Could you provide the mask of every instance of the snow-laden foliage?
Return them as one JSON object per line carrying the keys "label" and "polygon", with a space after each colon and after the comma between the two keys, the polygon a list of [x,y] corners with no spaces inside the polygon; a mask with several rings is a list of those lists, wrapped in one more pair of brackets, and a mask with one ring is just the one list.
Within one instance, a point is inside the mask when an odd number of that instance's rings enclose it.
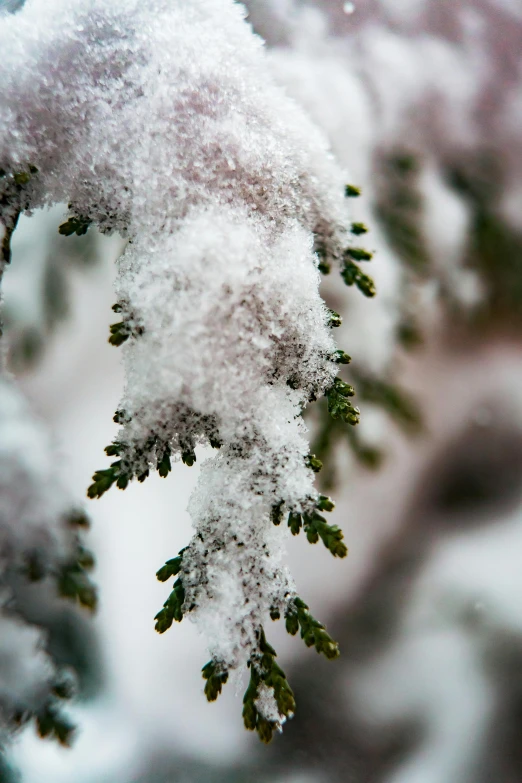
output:
{"label": "snow-laden foliage", "polygon": [[56,462],[44,431],[15,387],[2,376],[0,383],[0,738],[2,743],[19,727],[34,717],[40,736],[53,736],[63,744],[68,744],[73,726],[61,712],[59,699],[71,695],[71,672],[63,670],[46,646],[46,633],[27,616],[27,600],[20,600],[33,583],[38,583],[39,599],[49,606],[65,597],[92,610],[96,604],[96,594],[86,572],[92,564],[92,556],[80,543],[78,528],[87,524],[85,516],[74,509],[70,498],[58,480],[56,473]]}
{"label": "snow-laden foliage", "polygon": [[338,264],[345,283],[373,297],[374,285],[358,264],[372,257],[355,239],[366,227],[349,223],[345,197],[358,195],[334,161],[324,137],[273,80],[261,44],[244,21],[244,9],[230,0],[119,0],[110,4],[103,0],[28,0],[21,12],[0,22],[2,105],[0,148],[2,219],[5,226],[4,263],[9,261],[9,238],[21,210],[68,200],[71,212],[60,233],[84,234],[92,222],[103,232],[120,231],[129,241],[118,267],[116,311],[120,320],[111,327],[110,342],[123,347],[127,386],[115,418],[122,428],[106,453],[119,459],[94,475],[88,496],[99,497],[114,484],[123,490],[131,479],[145,480],[151,468],[166,476],[174,459],[194,464],[196,445],[209,444],[221,451],[205,463],[189,508],[196,531],[188,546],[159,571],[160,580],[178,577],[155,625],[161,633],[186,614],[194,618],[207,636],[212,658],[203,672],[208,700],[216,699],[229,673],[248,663],[252,681],[245,695],[244,724],[267,742],[294,709],[293,696],[262,629],[267,617],[285,616],[288,629],[331,659],[338,654],[337,646],[299,598],[280,559],[288,526],[295,535],[303,528],[311,544],[321,540],[335,557],[347,555],[341,531],[321,516],[334,505],[314,489],[314,473],[320,466],[310,453],[301,416],[306,404],[325,394],[332,417],[355,425],[359,412],[349,401],[354,389],[336,378],[338,367],[350,358],[335,346],[330,331],[341,319],[327,308],[318,294],[319,274]]}
{"label": "snow-laden foliage", "polygon": [[[517,3],[488,0],[456,0],[450,4],[427,0],[344,3],[333,0],[246,0],[253,24],[267,40],[273,75],[303,107],[328,136],[337,159],[351,171],[366,195],[357,208],[356,219],[368,222],[372,228],[371,242],[379,257],[373,274],[379,293],[376,306],[366,307],[347,290],[342,300],[334,287],[325,286],[325,297],[345,317],[338,339],[348,340],[355,359],[349,378],[355,383],[364,412],[362,428],[349,430],[351,450],[369,466],[377,465],[385,436],[381,411],[368,409],[376,401],[411,431],[413,406],[401,392],[401,351],[418,347],[426,335],[442,323],[449,309],[461,328],[468,329],[500,316],[510,324],[520,311],[520,152],[520,71],[518,64],[520,25],[516,20]],[[334,446],[346,444],[347,436],[323,417],[313,449],[326,463],[321,477],[334,481]]]}
{"label": "snow-laden foliage", "polygon": [[[354,314],[346,325],[357,322],[356,339],[367,348],[364,361],[370,371],[379,373],[390,360],[404,313],[404,282],[401,267],[433,279],[463,307],[477,300],[477,286],[469,270],[463,270],[466,235],[469,228],[467,208],[460,195],[448,186],[446,167],[472,144],[486,143],[487,127],[476,121],[490,78],[490,69],[486,67],[487,41],[472,35],[465,24],[465,2],[461,9],[441,10],[436,2],[433,14],[448,15],[447,24],[463,16],[459,45],[431,25],[430,32],[412,36],[410,27],[389,26],[362,4],[357,5],[353,14],[343,13],[343,4],[334,2],[292,2],[280,5],[269,0],[251,0],[252,17],[273,46],[270,55],[274,75],[306,109],[328,136],[338,159],[355,173],[365,193],[366,218],[375,230],[376,217],[383,231],[371,236],[381,261],[375,275],[379,288],[379,308],[362,310],[354,301],[347,305]],[[279,45],[283,30],[288,45]],[[391,12],[398,4],[388,3]],[[418,311],[425,307],[424,297]]]}
{"label": "snow-laden foliage", "polygon": [[[398,3],[391,0],[356,4],[353,13],[342,12],[344,4],[333,0],[247,0],[253,23],[268,41],[275,77],[299,100],[328,135],[337,158],[351,169],[365,189],[368,205],[380,206],[380,160],[400,152],[416,159],[421,171],[417,230],[425,234],[431,255],[439,266],[447,259],[447,266],[462,265],[462,252],[456,260],[454,253],[470,228],[457,209],[448,211],[447,202],[459,198],[466,212],[469,205],[449,175],[454,166],[468,171],[482,155],[482,165],[496,163],[498,171],[482,171],[482,178],[502,191],[496,199],[496,212],[512,225],[520,226],[520,211],[517,207],[520,188],[520,70],[519,66],[520,8],[516,0],[460,0],[442,5],[436,0],[412,0]],[[421,208],[423,199],[434,201],[439,213],[437,222]],[[456,239],[448,249],[448,234]]]}

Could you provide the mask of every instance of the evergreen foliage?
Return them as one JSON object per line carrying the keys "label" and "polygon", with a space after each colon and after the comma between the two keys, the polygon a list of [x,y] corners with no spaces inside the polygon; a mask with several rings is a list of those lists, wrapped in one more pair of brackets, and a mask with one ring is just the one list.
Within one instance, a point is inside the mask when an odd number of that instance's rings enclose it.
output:
{"label": "evergreen foliage", "polygon": [[[1,603],[0,612],[2,666],[0,670],[0,719],[3,727],[2,746],[8,735],[31,723],[36,726],[37,733],[67,746],[72,740],[74,726],[63,711],[63,702],[72,698],[76,693],[77,669],[72,660],[67,661],[52,643],[45,616],[41,619],[35,612],[31,597],[41,592],[37,599],[46,612],[65,611],[64,601],[91,612],[96,608],[97,591],[88,574],[94,566],[94,557],[82,541],[89,522],[84,512],[75,508],[56,474],[55,459],[44,432],[15,387],[2,374],[0,382],[0,492],[2,499],[0,514],[3,562],[0,572]],[[74,634],[74,622],[68,633]],[[33,584],[42,583],[41,590]]]}
{"label": "evergreen foliage", "polygon": [[397,252],[403,264],[416,274],[426,276],[430,267],[430,256],[422,229],[423,197],[419,182],[421,167],[418,157],[404,149],[398,149],[380,159],[378,167],[379,182],[378,197],[375,210],[376,216],[384,230],[391,247]]}
{"label": "evergreen foliage", "polygon": [[481,153],[448,166],[447,179],[452,188],[464,199],[471,211],[471,224],[465,260],[466,266],[477,271],[485,284],[485,297],[471,313],[464,316],[472,322],[473,327],[486,326],[492,322],[504,322],[510,327],[516,325],[519,329],[522,297],[522,231],[504,218],[500,211],[507,174],[503,172],[493,151]]}
{"label": "evergreen foliage", "polygon": [[[344,283],[370,298],[377,292],[373,280],[363,269],[374,253],[356,243],[369,231],[364,223],[351,221],[342,201],[344,179],[319,133],[274,84],[236,5],[195,2],[186,7],[152,0],[141,9],[120,0],[93,21],[86,3],[51,3],[49,12],[35,1],[40,21],[60,19],[57,34],[50,31],[41,52],[32,19],[20,19],[36,72],[17,79],[17,46],[3,45],[8,57],[7,124],[0,126],[0,173],[1,267],[11,262],[11,239],[21,213],[71,197],[69,218],[58,228],[63,237],[83,237],[91,226],[130,237],[119,267],[116,311],[121,318],[109,327],[109,343],[123,349],[127,386],[115,420],[122,428],[105,453],[118,459],[94,474],[88,498],[100,498],[114,485],[123,491],[134,478],[143,483],[153,469],[166,479],[177,459],[192,467],[198,444],[221,450],[207,464],[190,508],[197,532],[187,547],[158,570],[158,581],[176,580],[154,623],[160,635],[191,613],[203,628],[213,610],[223,616],[223,638],[209,640],[212,658],[202,669],[206,699],[216,701],[232,671],[246,664],[251,678],[243,702],[243,723],[266,743],[295,712],[295,698],[264,632],[265,617],[284,618],[287,630],[330,660],[339,656],[338,646],[297,595],[291,581],[275,562],[273,533],[298,535],[302,529],[310,543],[322,542],[335,558],[347,556],[342,531],[321,515],[334,509],[333,500],[316,492],[312,482],[325,460],[328,480],[334,441],[343,437],[363,464],[376,468],[383,455],[358,437],[359,408],[351,404],[355,389],[336,374],[351,358],[335,346],[328,330],[342,326],[342,315],[325,307],[317,294],[317,270],[326,275],[337,265]],[[376,211],[390,243],[409,270],[405,281],[427,279],[430,259],[422,229],[421,163],[405,150],[385,158]],[[513,275],[518,270],[520,238],[497,214],[494,195],[456,169],[451,184],[472,206],[474,239],[470,252],[498,294],[512,279],[509,308],[518,296]],[[20,571],[30,581],[52,578],[59,596],[92,611],[98,599],[89,575],[94,559],[75,534],[49,568],[39,552],[21,552]],[[360,399],[384,410],[404,429],[414,434],[422,426],[417,408],[391,377],[351,371]],[[73,730],[55,702],[72,696],[68,685],[57,681],[43,705],[15,712],[16,723],[33,717],[39,734],[68,745]],[[314,449],[321,459],[309,452],[299,418],[309,403],[321,399],[321,421]],[[403,345],[414,346],[420,337],[413,313],[407,312],[396,330]],[[242,598],[237,603],[215,600],[228,569]],[[507,259],[505,277],[498,274],[494,263],[499,253]],[[361,189],[345,184],[344,197],[356,198]],[[165,103],[151,99],[152,82]],[[107,55],[116,66],[116,76],[106,69]],[[105,117],[98,129],[90,117]],[[189,42],[176,37],[181,28]],[[108,181],[97,182],[100,170]]]}
{"label": "evergreen foliage", "polygon": [[[216,699],[230,672],[248,664],[252,678],[244,703],[245,724],[267,742],[295,708],[294,698],[263,631],[266,616],[295,617],[305,643],[334,659],[338,647],[300,601],[279,556],[286,527],[295,535],[302,529],[310,543],[322,542],[335,558],[348,554],[340,527],[328,524],[322,513],[333,510],[333,502],[316,491],[312,481],[322,462],[310,453],[300,418],[308,404],[324,396],[331,419],[353,426],[359,421],[359,409],[350,403],[355,389],[336,375],[351,358],[334,344],[330,331],[341,326],[342,316],[326,307],[318,292],[319,276],[337,266],[345,283],[372,298],[376,287],[359,265],[372,259],[372,253],[357,243],[367,230],[363,223],[351,221],[346,199],[361,195],[334,161],[324,138],[273,80],[258,41],[252,35],[237,4],[199,0],[189,5],[152,0],[143,6],[123,0],[100,10],[102,24],[83,0],[75,0],[67,10],[68,24],[52,25],[53,13],[63,0],[34,0],[50,38],[40,51],[35,42],[33,82],[27,100],[28,123],[21,128],[0,125],[0,160],[4,166],[3,237],[19,212],[57,201],[69,200],[70,215],[58,230],[63,237],[84,236],[91,225],[107,233],[118,231],[129,240],[118,265],[116,322],[110,326],[109,343],[122,349],[126,373],[125,393],[114,418],[121,428],[105,453],[115,461],[94,473],[87,497],[100,498],[114,486],[123,490],[135,479],[142,483],[154,469],[165,479],[177,460],[194,465],[197,445],[211,445],[219,453],[205,462],[189,509],[197,532],[184,550],[158,570],[159,581],[176,580],[154,623],[161,634],[189,613],[205,631],[213,614],[223,619],[218,637],[209,639],[211,662],[203,669],[207,699]],[[93,558],[79,546],[57,573],[58,592],[88,609],[95,609],[97,595],[87,575]],[[6,97],[16,106],[27,83],[16,84],[18,48],[9,49],[11,83]],[[43,117],[38,81],[47,73],[45,126],[36,138],[26,129]],[[100,83],[99,74],[109,55],[126,76],[110,73]],[[33,22],[20,13],[16,27],[32,41]],[[64,737],[45,713],[42,731]],[[67,101],[77,106],[77,84],[83,84],[77,113],[62,111]],[[71,51],[79,51],[77,35],[86,42],[82,58],[70,59]],[[67,95],[53,80],[67,70]],[[39,168],[19,166],[16,155],[35,162]],[[87,116],[105,116],[104,124],[85,122]],[[106,172],[106,177],[92,184],[92,171]],[[49,159],[48,141],[60,152]],[[158,127],[163,128],[161,145],[155,142]],[[167,32],[172,45],[167,52],[163,46]],[[235,597],[223,585],[233,580]]]}

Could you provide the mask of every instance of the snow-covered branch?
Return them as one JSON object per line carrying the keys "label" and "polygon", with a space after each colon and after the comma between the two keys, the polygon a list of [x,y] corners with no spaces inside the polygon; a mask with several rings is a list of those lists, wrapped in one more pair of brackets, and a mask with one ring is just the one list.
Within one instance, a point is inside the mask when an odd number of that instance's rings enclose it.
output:
{"label": "snow-covered branch", "polygon": [[0,380],[0,716],[0,740],[2,744],[18,728],[34,717],[40,736],[53,736],[63,744],[68,744],[74,725],[62,714],[59,700],[71,695],[74,688],[74,676],[60,666],[47,645],[47,635],[28,610],[35,600],[32,590],[37,586],[39,603],[48,609],[65,598],[92,610],[96,603],[96,593],[87,573],[93,562],[91,554],[82,546],[78,531],[87,524],[86,516],[74,509],[73,503],[57,477],[56,462],[46,434],[15,387],[2,376]]}
{"label": "snow-covered branch", "polygon": [[262,629],[267,617],[285,615],[290,633],[300,629],[306,644],[333,658],[338,648],[300,600],[281,560],[288,519],[292,534],[303,528],[312,544],[320,539],[335,556],[346,555],[341,531],[329,525],[320,512],[333,506],[314,489],[314,466],[301,417],[305,405],[326,393],[331,415],[356,424],[359,412],[349,401],[354,389],[336,378],[339,363],[350,361],[335,345],[330,332],[341,320],[326,308],[318,292],[320,272],[338,265],[346,283],[373,297],[373,283],[358,264],[371,258],[356,239],[365,227],[350,225],[345,196],[356,195],[330,153],[326,141],[304,113],[273,80],[261,43],[244,21],[244,10],[230,0],[173,1],[28,0],[20,14],[0,21],[2,112],[0,120],[0,158],[6,204],[2,218],[8,231],[18,211],[66,200],[71,214],[61,231],[82,234],[92,222],[103,232],[120,231],[130,240],[118,266],[116,310],[121,318],[111,329],[111,343],[123,345],[127,385],[115,419],[122,429],[106,453],[119,457],[109,468],[97,472],[88,495],[98,498],[114,484],[123,490],[134,477],[143,482],[153,467],[166,477],[173,459],[193,464],[198,443],[220,448],[219,454],[205,462],[189,508],[196,531],[188,547],[161,570],[160,577],[178,576],[173,592],[156,619],[159,632],[189,614],[207,635],[212,659],[205,671],[207,698],[216,698],[229,673],[248,663],[253,677],[245,699],[245,724],[267,741],[293,709],[293,698]]}

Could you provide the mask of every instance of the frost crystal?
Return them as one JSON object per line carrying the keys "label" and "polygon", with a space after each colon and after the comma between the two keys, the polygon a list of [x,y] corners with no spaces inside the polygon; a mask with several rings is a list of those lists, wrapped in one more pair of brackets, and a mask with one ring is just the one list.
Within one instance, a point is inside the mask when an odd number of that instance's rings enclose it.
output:
{"label": "frost crystal", "polygon": [[84,233],[92,222],[103,232],[119,231],[129,238],[116,283],[118,322],[111,327],[110,342],[123,347],[127,386],[115,418],[122,428],[107,453],[117,458],[109,468],[96,472],[89,496],[99,497],[114,484],[123,489],[133,477],[143,482],[153,467],[166,477],[174,458],[193,464],[198,443],[220,448],[219,454],[205,462],[189,508],[196,532],[188,547],[161,570],[160,579],[178,575],[173,592],[156,619],[159,632],[189,613],[208,635],[213,662],[204,672],[209,698],[216,698],[228,671],[248,662],[264,683],[276,674],[270,653],[263,653],[263,620],[291,611],[296,592],[279,558],[286,530],[279,523],[289,512],[293,534],[303,527],[312,544],[320,538],[336,556],[347,554],[338,528],[331,528],[320,515],[301,413],[307,403],[328,392],[333,416],[355,424],[359,413],[346,398],[354,394],[346,384],[333,386],[338,364],[349,359],[335,348],[329,329],[338,322],[319,297],[318,255],[323,269],[340,262],[346,281],[373,296],[372,284],[355,263],[365,251],[350,246],[345,180],[319,130],[273,80],[260,41],[244,21],[244,9],[230,0],[117,0],[29,0],[17,16],[0,20],[2,111],[0,122],[0,167],[3,173],[4,225],[10,232],[20,210],[68,200],[71,213],[61,233]]}

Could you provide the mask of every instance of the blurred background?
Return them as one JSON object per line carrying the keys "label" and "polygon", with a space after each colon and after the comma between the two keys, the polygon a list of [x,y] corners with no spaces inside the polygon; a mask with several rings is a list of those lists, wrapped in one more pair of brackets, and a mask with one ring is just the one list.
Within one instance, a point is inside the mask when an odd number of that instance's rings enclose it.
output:
{"label": "blurred background", "polygon": [[[159,637],[152,620],[166,596],[154,572],[188,542],[192,532],[185,508],[205,452],[192,469],[178,463],[166,481],[156,476],[87,504],[101,605],[92,623],[79,611],[49,620],[48,631],[80,678],[80,694],[68,710],[79,728],[71,750],[38,738],[30,727],[11,742],[0,777],[1,783],[458,783],[517,783],[522,780],[522,281],[522,4],[521,0],[325,0],[250,0],[247,5],[254,29],[265,38],[275,76],[320,125],[362,196],[353,200],[353,218],[369,225],[365,246],[376,252],[370,268],[379,293],[373,301],[345,287],[336,273],[325,278],[323,296],[344,318],[337,341],[354,359],[344,374],[356,387],[362,422],[354,433],[329,422],[319,403],[307,417],[313,449],[325,464],[317,483],[338,502],[332,520],[343,528],[350,554],[340,562],[300,537],[289,541],[288,560],[301,594],[341,645],[341,659],[326,662],[274,624],[270,634],[297,698],[298,712],[268,748],[244,731],[241,719],[241,689],[226,688],[217,703],[206,704],[199,668],[207,661],[204,645],[188,621]],[[119,237],[58,235],[66,205],[22,218],[13,239],[13,261],[5,276],[3,311],[11,368],[30,403],[52,434],[68,485],[81,503],[93,471],[104,464],[103,448],[112,441],[123,379],[118,350],[107,343],[115,261],[124,245]],[[21,2],[0,0],[0,13],[15,13]]]}

